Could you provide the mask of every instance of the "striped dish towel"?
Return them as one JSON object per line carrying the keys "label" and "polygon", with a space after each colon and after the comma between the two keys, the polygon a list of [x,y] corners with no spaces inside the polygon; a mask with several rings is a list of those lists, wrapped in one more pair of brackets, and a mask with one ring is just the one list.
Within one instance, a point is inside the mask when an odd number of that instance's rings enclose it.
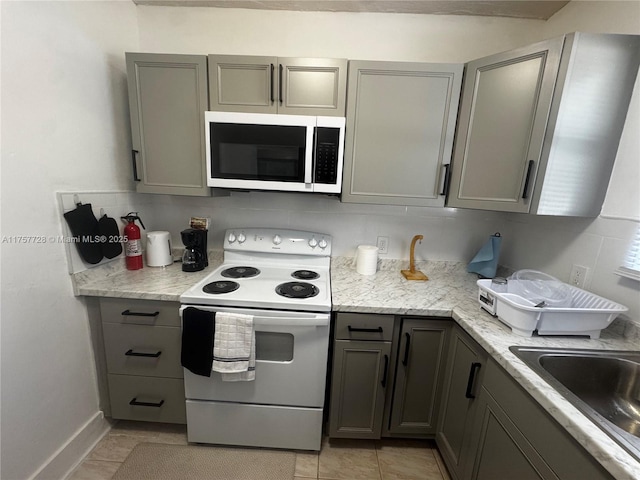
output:
{"label": "striped dish towel", "polygon": [[223,381],[249,381],[255,379],[255,334],[253,326],[253,316],[233,313],[217,312],[215,319],[215,329],[213,355],[212,371],[221,373]]}

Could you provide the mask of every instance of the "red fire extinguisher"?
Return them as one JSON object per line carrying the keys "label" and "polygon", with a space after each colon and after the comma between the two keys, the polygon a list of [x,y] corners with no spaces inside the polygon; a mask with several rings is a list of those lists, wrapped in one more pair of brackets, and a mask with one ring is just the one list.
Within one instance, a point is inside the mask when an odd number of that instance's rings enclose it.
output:
{"label": "red fire extinguisher", "polygon": [[125,243],[126,267],[129,270],[137,270],[143,268],[142,252],[141,233],[140,228],[135,223],[136,220],[140,222],[143,229],[144,225],[137,212],[131,212],[120,218],[128,222],[124,229],[124,236],[126,239]]}

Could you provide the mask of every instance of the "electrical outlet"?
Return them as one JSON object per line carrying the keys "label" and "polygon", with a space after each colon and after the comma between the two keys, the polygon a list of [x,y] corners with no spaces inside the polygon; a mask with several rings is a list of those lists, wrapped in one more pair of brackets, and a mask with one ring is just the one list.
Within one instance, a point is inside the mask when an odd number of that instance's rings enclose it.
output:
{"label": "electrical outlet", "polygon": [[377,239],[377,245],[379,254],[388,254],[389,237],[383,236],[378,236]]}
{"label": "electrical outlet", "polygon": [[584,288],[589,270],[589,268],[584,266],[574,264],[572,267],[570,277],[570,284],[579,288]]}

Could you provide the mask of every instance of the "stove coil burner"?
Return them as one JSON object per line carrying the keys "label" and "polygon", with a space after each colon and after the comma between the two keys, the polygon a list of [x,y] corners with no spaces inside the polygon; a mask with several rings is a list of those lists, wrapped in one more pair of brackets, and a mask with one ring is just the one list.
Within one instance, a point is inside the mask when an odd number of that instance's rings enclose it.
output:
{"label": "stove coil burner", "polygon": [[276,293],[284,297],[300,299],[313,297],[319,294],[319,289],[315,286],[311,284],[303,282],[288,282],[278,285],[276,288]]}
{"label": "stove coil burner", "polygon": [[228,268],[221,272],[221,275],[228,278],[247,278],[254,277],[260,274],[260,270],[256,268],[252,267],[242,266]]}
{"label": "stove coil burner", "polygon": [[319,278],[320,275],[316,272],[309,270],[297,270],[290,275],[294,278],[302,280],[313,280]]}
{"label": "stove coil burner", "polygon": [[215,281],[204,286],[203,289],[204,292],[210,294],[220,294],[232,292],[239,288],[239,283],[232,281]]}

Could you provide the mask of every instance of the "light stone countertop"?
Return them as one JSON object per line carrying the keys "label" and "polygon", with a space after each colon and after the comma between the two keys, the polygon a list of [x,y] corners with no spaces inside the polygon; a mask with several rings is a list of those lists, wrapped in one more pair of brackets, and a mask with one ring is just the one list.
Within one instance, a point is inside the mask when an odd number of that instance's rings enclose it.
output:
{"label": "light stone countertop", "polygon": [[167,267],[149,267],[145,264],[141,270],[127,271],[124,258],[118,258],[111,262],[72,275],[72,281],[75,295],[82,296],[111,297],[179,302],[180,295],[193,285],[211,273],[222,263],[223,257],[222,252],[216,251],[209,251],[209,265],[204,270],[197,272],[182,272],[181,263],[177,262]]}
{"label": "light stone countertop", "polygon": [[[466,273],[466,264],[451,262],[417,262],[416,267],[429,277],[429,281],[406,281],[399,271],[408,268],[408,262],[397,260],[380,260],[376,275],[364,276],[357,273],[352,258],[335,257],[331,263],[332,301],[334,311],[404,315],[451,317],[468,333],[561,425],[618,480],[634,480],[640,478],[640,463],[624,450],[513,354],[508,348],[513,345],[617,350],[640,350],[640,331],[635,323],[615,322],[602,332],[600,340],[581,337],[521,337],[513,334],[510,328],[480,308],[477,299],[477,275]],[[75,294],[83,296],[114,297],[178,302],[182,293],[214,270],[222,261],[222,252],[212,251],[209,256],[209,266],[204,271],[192,273],[182,272],[180,262],[167,267],[146,267],[137,271],[126,271],[123,258],[71,276]]]}
{"label": "light stone countertop", "polygon": [[376,275],[366,276],[358,274],[351,258],[333,258],[331,270],[333,311],[342,312],[363,312],[407,315],[452,317],[471,336],[562,426],[618,480],[636,480],[640,478],[640,463],[622,448],[511,352],[508,347],[515,345],[530,346],[619,350],[640,350],[640,334],[635,324],[627,325],[617,321],[601,332],[601,338],[539,336],[523,337],[513,334],[510,328],[480,308],[477,298],[478,291],[476,274],[466,273],[466,264],[446,262],[417,262],[415,266],[429,277],[429,281],[408,281],[400,274],[400,269],[408,269],[408,262],[397,260],[380,261]]}

